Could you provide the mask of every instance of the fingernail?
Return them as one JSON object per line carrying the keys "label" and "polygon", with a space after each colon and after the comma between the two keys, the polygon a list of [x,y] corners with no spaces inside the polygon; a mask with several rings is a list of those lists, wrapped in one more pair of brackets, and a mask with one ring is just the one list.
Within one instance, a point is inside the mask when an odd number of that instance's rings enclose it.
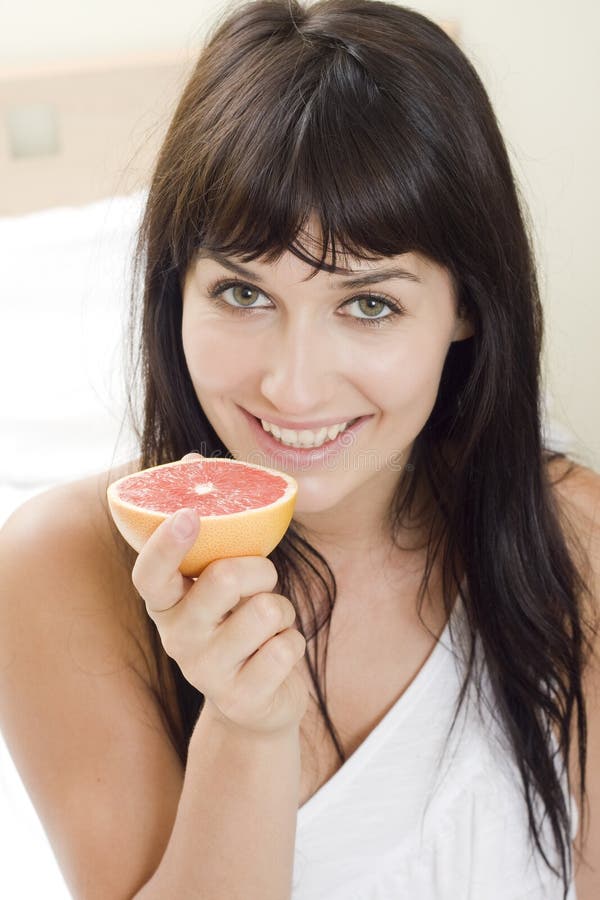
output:
{"label": "fingernail", "polygon": [[195,532],[197,525],[197,518],[195,512],[190,509],[184,508],[177,511],[171,521],[171,529],[176,538],[183,540],[189,539]]}

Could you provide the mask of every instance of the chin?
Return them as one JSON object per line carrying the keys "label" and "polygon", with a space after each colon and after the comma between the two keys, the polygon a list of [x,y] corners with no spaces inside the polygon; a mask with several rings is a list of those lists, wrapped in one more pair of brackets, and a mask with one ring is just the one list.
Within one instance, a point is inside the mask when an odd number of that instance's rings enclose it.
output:
{"label": "chin", "polygon": [[296,502],[294,513],[294,518],[298,518],[304,515],[317,515],[321,513],[325,513],[332,509],[335,504],[331,504],[324,502],[323,498],[310,498],[304,501],[299,497]]}
{"label": "chin", "polygon": [[332,511],[341,504],[353,492],[349,485],[342,486],[339,482],[328,484],[322,478],[306,476],[294,471],[292,475],[297,479],[299,485],[294,515],[326,513]]}
{"label": "chin", "polygon": [[336,501],[330,498],[322,491],[317,494],[303,491],[302,485],[299,481],[299,488],[294,511],[294,516],[305,514],[316,514],[322,512],[326,512],[336,505]]}

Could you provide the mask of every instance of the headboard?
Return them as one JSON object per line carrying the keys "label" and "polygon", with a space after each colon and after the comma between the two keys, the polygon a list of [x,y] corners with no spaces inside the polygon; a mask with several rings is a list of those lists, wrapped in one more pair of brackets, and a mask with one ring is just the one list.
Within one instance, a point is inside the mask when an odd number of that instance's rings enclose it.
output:
{"label": "headboard", "polygon": [[149,172],[193,60],[183,55],[169,54],[163,56],[114,58],[78,64],[53,65],[43,68],[0,72],[0,120],[2,128],[0,143],[0,215],[16,215],[56,206],[81,205],[110,196],[129,194],[147,184]]}
{"label": "headboard", "polygon": [[[195,60],[193,55],[182,53],[98,59],[76,63],[57,63],[43,67],[0,70],[0,216],[12,216],[56,206],[83,205],[109,196],[129,194],[147,185],[150,170],[178,98]],[[458,27],[454,20],[439,23],[457,41]]]}

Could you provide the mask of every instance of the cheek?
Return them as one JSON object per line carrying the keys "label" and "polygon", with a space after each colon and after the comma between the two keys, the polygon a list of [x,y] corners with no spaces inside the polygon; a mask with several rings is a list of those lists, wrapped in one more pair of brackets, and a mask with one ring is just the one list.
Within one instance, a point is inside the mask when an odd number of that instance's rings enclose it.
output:
{"label": "cheek", "polygon": [[426,333],[419,335],[414,331],[398,344],[391,353],[379,353],[371,371],[370,384],[374,399],[378,396],[388,401],[380,405],[406,412],[412,410],[418,415],[421,410],[426,416],[433,407],[436,398],[448,346],[447,342],[434,339],[431,335]]}
{"label": "cheek", "polygon": [[254,366],[248,347],[241,348],[238,342],[225,334],[222,327],[216,327],[208,320],[194,321],[184,313],[182,328],[182,340],[185,358],[192,381],[197,390],[217,390],[232,386],[247,379]]}

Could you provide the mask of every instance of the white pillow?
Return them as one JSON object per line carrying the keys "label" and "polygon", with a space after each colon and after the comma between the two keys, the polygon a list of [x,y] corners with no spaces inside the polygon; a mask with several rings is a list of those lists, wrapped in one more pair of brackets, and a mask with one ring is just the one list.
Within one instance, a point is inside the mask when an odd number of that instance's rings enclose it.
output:
{"label": "white pillow", "polygon": [[[143,192],[125,197],[115,197],[82,207],[51,209],[24,216],[0,218],[0,299],[2,323],[0,330],[0,382],[3,391],[0,406],[0,490],[4,490],[5,506],[14,506],[15,492],[31,493],[45,486],[110,467],[125,409],[123,370],[123,340],[128,305],[135,234],[147,194]],[[130,432],[126,428],[115,461],[121,461],[134,453]]]}
{"label": "white pillow", "polygon": [[[134,237],[145,199],[145,192],[128,197],[117,197],[79,208],[59,208],[20,217],[0,218],[0,398],[0,525],[13,509],[46,486],[109,468],[116,450],[115,463],[133,455],[133,440],[127,429],[117,447],[117,440],[125,409],[122,360],[123,332],[129,300],[130,279]],[[4,852],[0,878],[0,896],[20,900],[41,896],[49,900],[67,900],[70,896],[40,822],[0,734],[0,841]]]}

